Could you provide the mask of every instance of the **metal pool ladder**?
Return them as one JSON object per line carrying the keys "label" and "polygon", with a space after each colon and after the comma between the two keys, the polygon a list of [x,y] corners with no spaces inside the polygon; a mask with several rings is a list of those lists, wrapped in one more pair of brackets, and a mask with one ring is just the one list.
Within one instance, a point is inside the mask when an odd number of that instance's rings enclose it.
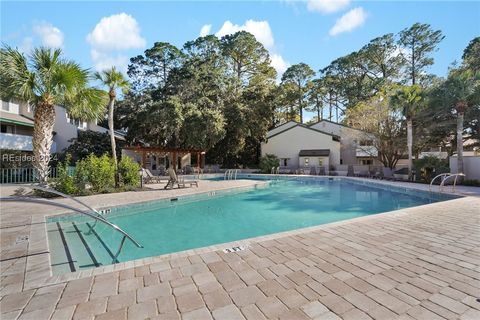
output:
{"label": "metal pool ladder", "polygon": [[224,176],[224,180],[235,180],[237,179],[237,175],[239,171],[239,169],[228,169],[227,171],[226,169]]}
{"label": "metal pool ladder", "polygon": [[17,197],[4,197],[0,198],[0,201],[23,202],[28,202],[37,203],[60,207],[74,211],[81,214],[86,215],[94,219],[95,221],[93,225],[89,227],[91,231],[95,226],[98,221],[105,224],[123,235],[120,245],[115,255],[114,255],[112,263],[117,263],[119,255],[127,238],[138,248],[145,248],[134,239],[126,232],[118,226],[110,222],[103,217],[101,213],[96,210],[85,203],[77,199],[53,189],[33,185],[24,186],[34,190],[38,190],[55,194],[71,200],[78,203],[87,208],[93,212],[85,211],[76,208],[69,205],[58,203],[44,199],[35,198]]}
{"label": "metal pool ladder", "polygon": [[434,177],[430,183],[429,189],[430,193],[432,190],[432,186],[434,182],[437,178],[441,178],[441,182],[439,186],[439,191],[442,192],[446,181],[451,178],[454,177],[454,182],[452,188],[452,192],[455,192],[455,188],[458,176],[465,176],[465,174],[461,173],[451,174],[453,173],[443,173]]}

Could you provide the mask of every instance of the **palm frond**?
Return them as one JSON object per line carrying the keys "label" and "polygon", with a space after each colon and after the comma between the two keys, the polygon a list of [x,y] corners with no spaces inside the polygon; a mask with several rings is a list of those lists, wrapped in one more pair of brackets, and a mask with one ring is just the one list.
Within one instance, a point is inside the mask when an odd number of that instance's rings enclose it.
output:
{"label": "palm frond", "polygon": [[27,101],[35,101],[36,79],[35,74],[29,71],[26,57],[16,49],[5,45],[0,50],[0,94],[2,98],[9,99],[13,97],[17,97]]}
{"label": "palm frond", "polygon": [[95,88],[84,88],[76,92],[72,95],[65,95],[64,105],[68,112],[72,117],[86,121],[91,121],[99,119],[105,115],[106,108],[108,101],[108,96],[106,92],[102,90]]}
{"label": "palm frond", "polygon": [[128,81],[125,79],[124,75],[120,72],[113,66],[109,69],[98,72],[95,73],[95,78],[101,82],[111,90],[121,89],[125,91],[129,89],[130,85]]}

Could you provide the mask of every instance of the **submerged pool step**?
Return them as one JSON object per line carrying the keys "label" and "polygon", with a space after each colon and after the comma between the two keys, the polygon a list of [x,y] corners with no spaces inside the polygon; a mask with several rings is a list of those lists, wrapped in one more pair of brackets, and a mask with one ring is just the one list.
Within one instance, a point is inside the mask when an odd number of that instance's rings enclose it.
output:
{"label": "submerged pool step", "polygon": [[77,223],[71,222],[58,222],[48,224],[48,229],[50,241],[50,245],[57,246],[56,248],[51,248],[50,251],[56,254],[51,256],[51,260],[52,270],[54,274],[77,271],[100,266],[106,264],[112,263],[114,253],[112,251],[102,238],[98,231],[94,229],[90,230],[91,223]]}
{"label": "submerged pool step", "polygon": [[66,242],[65,235],[63,232],[63,228],[60,223],[47,223],[47,229],[49,240],[50,261],[52,269],[53,274],[57,274],[71,272],[76,270],[75,263],[71,255],[68,244]]}

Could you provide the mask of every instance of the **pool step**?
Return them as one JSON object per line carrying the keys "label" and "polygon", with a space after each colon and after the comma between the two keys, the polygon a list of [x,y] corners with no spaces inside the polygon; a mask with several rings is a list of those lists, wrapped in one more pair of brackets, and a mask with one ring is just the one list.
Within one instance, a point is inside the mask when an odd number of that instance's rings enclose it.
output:
{"label": "pool step", "polygon": [[51,264],[53,273],[57,274],[77,271],[85,269],[92,268],[111,263],[113,259],[113,254],[107,243],[101,236],[97,229],[90,230],[91,223],[58,222],[47,225],[51,246],[58,246],[61,248],[50,248],[50,252],[55,252],[55,255],[51,255]]}

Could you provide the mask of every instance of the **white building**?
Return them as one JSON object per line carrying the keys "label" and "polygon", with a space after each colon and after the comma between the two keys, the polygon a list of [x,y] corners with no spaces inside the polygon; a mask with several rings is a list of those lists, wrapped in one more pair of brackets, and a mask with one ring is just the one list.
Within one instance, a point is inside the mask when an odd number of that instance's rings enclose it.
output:
{"label": "white building", "polygon": [[294,169],[315,166],[327,166],[340,163],[340,140],[338,136],[292,121],[290,121],[279,126],[271,130],[267,133],[267,141],[261,144],[261,155],[274,154],[280,159],[280,167]]}
{"label": "white building", "polygon": [[280,167],[292,169],[324,166],[325,167],[343,165],[365,165],[376,164],[377,150],[372,146],[372,142],[368,134],[344,125],[324,120],[322,120],[311,125],[306,125],[291,121],[283,124],[271,130],[267,134],[267,141],[261,144],[261,155],[274,154],[280,159]]}
{"label": "white building", "polygon": [[[1,128],[0,137],[0,150],[5,150],[32,151],[32,140],[34,123],[33,120],[34,115],[31,106],[27,103],[19,101],[5,101],[1,100],[0,121]],[[76,120],[69,117],[65,109],[59,106],[55,106],[56,115],[54,127],[54,135],[51,153],[61,152],[71,144],[71,140],[77,138],[79,130],[90,130],[103,133],[108,131],[108,129],[98,126],[96,122],[88,122]],[[115,138],[124,140],[123,136],[118,134]]]}

